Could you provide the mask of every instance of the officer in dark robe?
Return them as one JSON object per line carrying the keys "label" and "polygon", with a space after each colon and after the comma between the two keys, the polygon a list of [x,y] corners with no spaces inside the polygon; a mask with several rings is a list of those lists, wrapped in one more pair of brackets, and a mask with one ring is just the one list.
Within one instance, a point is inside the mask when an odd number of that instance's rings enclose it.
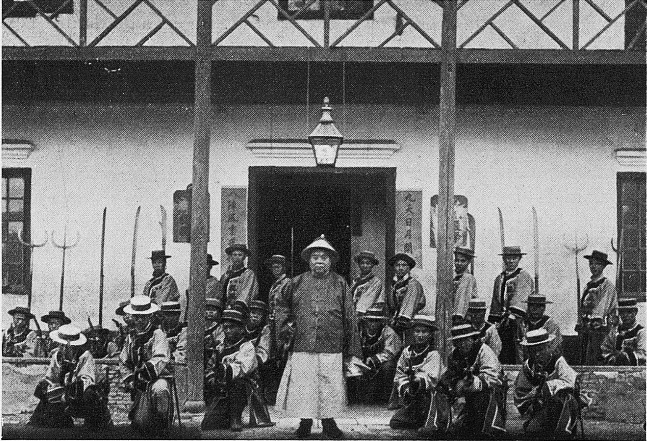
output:
{"label": "officer in dark robe", "polygon": [[18,306],[8,311],[8,314],[12,316],[12,324],[3,335],[2,346],[2,357],[22,357],[26,353],[33,352],[33,348],[30,346],[30,342],[27,338],[31,331],[29,324],[31,319],[35,319],[29,308]]}
{"label": "officer in dark robe", "polygon": [[245,259],[251,254],[245,244],[235,244],[225,248],[225,253],[229,256],[230,266],[224,275],[221,281],[223,292],[223,300],[225,307],[230,307],[234,305],[237,300],[247,305],[253,300],[258,298],[258,284],[256,276],[253,270],[245,266]]}
{"label": "officer in dark robe", "polygon": [[637,322],[636,318],[638,311],[637,302],[636,298],[628,298],[618,300],[618,312],[620,316],[620,325],[616,328],[612,328],[605,338],[602,344],[601,351],[605,364],[616,366],[644,366],[646,355],[646,335],[645,328]]}

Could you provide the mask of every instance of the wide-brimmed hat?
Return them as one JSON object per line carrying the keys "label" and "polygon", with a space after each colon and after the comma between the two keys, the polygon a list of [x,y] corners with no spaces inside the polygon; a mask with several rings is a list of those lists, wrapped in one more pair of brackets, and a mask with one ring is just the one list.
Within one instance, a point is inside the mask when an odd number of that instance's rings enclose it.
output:
{"label": "wide-brimmed hat", "polygon": [[47,314],[42,316],[41,319],[42,322],[47,323],[51,320],[54,319],[58,319],[63,321],[63,324],[69,324],[71,323],[71,319],[67,317],[63,311],[56,310],[52,310],[54,311],[51,311]]}
{"label": "wide-brimmed hat", "polygon": [[31,312],[29,308],[21,306],[18,306],[8,311],[8,315],[22,314],[28,317],[29,318],[35,318],[35,317]]}
{"label": "wide-brimmed hat", "polygon": [[154,260],[158,260],[163,259],[165,260],[171,257],[170,255],[166,255],[165,251],[163,250],[154,250],[151,252],[151,256],[147,259]]}
{"label": "wide-brimmed hat", "polygon": [[385,320],[389,319],[385,316],[383,307],[369,307],[366,311],[361,317],[362,320],[387,321]]}
{"label": "wide-brimmed hat", "polygon": [[638,307],[636,298],[625,298],[621,299],[618,299],[618,310],[631,310],[636,309],[636,311]]}
{"label": "wide-brimmed hat", "polygon": [[548,333],[548,331],[544,328],[538,328],[540,329],[528,331],[523,339],[520,344],[524,346],[534,346],[544,344],[549,342],[553,340],[555,336]]}
{"label": "wide-brimmed hat", "polygon": [[223,306],[223,304],[221,300],[217,298],[206,298],[205,301],[205,307],[210,307],[222,310]]}
{"label": "wide-brimmed hat", "polygon": [[485,300],[479,299],[470,299],[468,303],[468,310],[475,310],[484,311],[487,309],[486,302]]}
{"label": "wide-brimmed hat", "polygon": [[335,248],[330,244],[323,233],[319,238],[315,239],[311,244],[304,248],[300,255],[303,260],[307,262],[309,261],[311,253],[315,250],[323,250],[329,253],[332,261],[335,262],[339,259],[339,255]]}
{"label": "wide-brimmed hat", "polygon": [[481,333],[470,324],[461,324],[451,327],[451,340],[457,340],[478,335]]}
{"label": "wide-brimmed hat", "polygon": [[376,256],[374,252],[366,250],[364,250],[355,255],[354,260],[355,262],[359,264],[361,259],[368,259],[373,265],[377,265],[379,264],[379,260]]}
{"label": "wide-brimmed hat", "polygon": [[219,265],[219,262],[213,259],[213,257],[211,254],[207,254],[207,264],[208,266],[212,266]]}
{"label": "wide-brimmed hat", "polygon": [[591,254],[583,256],[586,259],[592,259],[597,260],[608,265],[612,265],[612,262],[608,260],[608,254],[597,250],[593,250]]}
{"label": "wide-brimmed hat", "polygon": [[463,247],[459,247],[457,246],[454,251],[454,254],[460,254],[470,258],[474,258],[476,257],[473,250],[469,248]]}
{"label": "wide-brimmed hat", "polygon": [[528,253],[523,253],[520,246],[504,246],[502,251],[503,252],[498,255],[505,256],[522,256],[527,254]]}
{"label": "wide-brimmed hat", "polygon": [[249,311],[249,307],[246,302],[245,302],[241,300],[235,300],[232,306],[231,306],[227,309],[232,309],[240,311],[245,317],[247,315]]}
{"label": "wide-brimmed hat", "polygon": [[281,264],[285,269],[287,266],[287,259],[284,255],[275,254],[265,260],[264,263],[265,266],[270,267],[275,263]]}
{"label": "wide-brimmed hat", "polygon": [[176,313],[181,313],[181,306],[179,302],[177,301],[166,301],[168,302],[163,302],[160,307],[160,311],[163,313],[169,313],[167,314]]}
{"label": "wide-brimmed hat", "polygon": [[264,301],[258,300],[252,300],[249,305],[249,310],[259,310],[263,312],[263,313],[267,313],[268,311],[268,306]]}
{"label": "wide-brimmed hat", "polygon": [[49,333],[49,337],[54,341],[58,343],[67,345],[68,344],[72,346],[80,346],[86,343],[87,339],[85,335],[81,331],[78,327],[70,324],[62,325],[58,330],[53,331]]}
{"label": "wide-brimmed hat", "polygon": [[241,251],[247,255],[245,256],[250,256],[250,251],[247,247],[246,244],[242,244],[238,243],[239,244],[233,244],[229,246],[225,249],[225,254],[230,255],[235,251]]}
{"label": "wide-brimmed hat", "polygon": [[120,301],[118,308],[115,310],[115,314],[121,316],[125,315],[124,310],[125,306],[129,305],[130,304],[130,300]]}
{"label": "wide-brimmed hat", "polygon": [[244,326],[245,322],[244,316],[242,312],[236,309],[226,309],[222,314],[221,323],[228,321],[240,324]]}
{"label": "wide-brimmed hat", "polygon": [[438,330],[434,316],[421,314],[416,314],[411,321],[411,327],[420,326],[425,326],[429,328],[434,331]]}
{"label": "wide-brimmed hat", "polygon": [[160,309],[158,305],[152,302],[150,297],[143,295],[136,295],[130,299],[129,304],[124,307],[124,313],[135,315],[148,315],[152,314],[156,312]]}
{"label": "wide-brimmed hat", "polygon": [[388,259],[388,263],[390,266],[394,266],[397,261],[401,260],[406,262],[410,268],[412,268],[416,266],[416,262],[414,258],[411,256],[405,253],[398,253]]}
{"label": "wide-brimmed hat", "polygon": [[524,319],[527,315],[527,312],[522,308],[515,306],[510,306],[508,311],[518,317],[523,317]]}
{"label": "wide-brimmed hat", "polygon": [[524,302],[524,303],[531,304],[550,304],[554,303],[552,301],[548,301],[545,296],[535,295],[530,295]]}

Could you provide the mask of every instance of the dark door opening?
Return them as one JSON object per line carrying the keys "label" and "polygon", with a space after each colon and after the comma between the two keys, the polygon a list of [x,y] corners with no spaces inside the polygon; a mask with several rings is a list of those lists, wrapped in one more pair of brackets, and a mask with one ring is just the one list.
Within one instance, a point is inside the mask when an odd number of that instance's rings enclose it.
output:
{"label": "dark door opening", "polygon": [[[339,169],[329,170],[309,168],[273,167],[250,167],[249,212],[249,244],[251,252],[250,266],[257,271],[261,299],[266,299],[272,280],[270,272],[263,264],[264,260],[273,254],[284,254],[292,265],[287,276],[297,275],[309,269],[307,263],[301,260],[299,252],[323,233],[341,255],[334,270],[350,281],[351,277],[352,254],[358,251],[353,249],[362,233],[362,210],[357,208],[362,206],[362,188],[385,195],[393,194],[393,198],[381,197],[380,209],[394,213],[394,197],[395,169]],[[393,249],[393,228],[384,228],[382,240],[389,244],[384,251],[391,253]],[[395,225],[392,216],[386,216],[386,225]]]}

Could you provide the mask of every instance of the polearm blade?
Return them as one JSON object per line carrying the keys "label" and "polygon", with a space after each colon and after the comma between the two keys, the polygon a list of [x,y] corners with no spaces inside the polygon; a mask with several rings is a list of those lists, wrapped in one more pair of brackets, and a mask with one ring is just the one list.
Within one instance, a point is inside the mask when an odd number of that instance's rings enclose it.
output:
{"label": "polearm blade", "polygon": [[162,249],[165,253],[166,251],[167,235],[167,213],[165,207],[162,205],[160,205],[161,217],[160,225],[162,232]]}
{"label": "polearm blade", "polygon": [[[497,207],[499,219],[499,229],[500,233],[501,249],[502,254],[504,251],[505,243],[504,226],[503,217],[501,209]],[[503,270],[504,272],[506,267],[504,261],[502,265]]]}
{"label": "polearm blade", "polygon": [[102,316],[104,293],[104,266],[105,244],[106,217],[107,208],[108,207],[104,207],[102,218],[101,248],[100,255],[100,272],[99,295],[99,327],[102,328]]}
{"label": "polearm blade", "polygon": [[533,221],[533,227],[534,249],[534,275],[535,291],[535,295],[539,295],[539,244],[538,225],[538,221],[537,212],[534,206],[532,207]]}
{"label": "polearm blade", "polygon": [[131,297],[135,296],[135,267],[136,261],[137,241],[138,225],[141,208],[141,206],[137,207],[134,226],[133,237],[132,253],[131,260]]}

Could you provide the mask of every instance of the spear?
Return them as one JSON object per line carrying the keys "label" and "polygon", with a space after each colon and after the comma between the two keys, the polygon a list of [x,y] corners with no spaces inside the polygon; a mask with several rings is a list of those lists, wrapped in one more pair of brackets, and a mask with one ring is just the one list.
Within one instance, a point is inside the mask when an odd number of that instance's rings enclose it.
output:
{"label": "spear", "polygon": [[60,291],[59,306],[59,310],[63,310],[64,291],[65,273],[66,250],[73,248],[78,245],[80,239],[80,235],[78,230],[76,236],[76,240],[72,245],[68,244],[67,239],[67,225],[64,229],[63,242],[62,244],[58,244],[55,239],[55,233],[53,230],[51,237],[52,244],[56,247],[62,249],[62,267],[61,272]]}
{"label": "spear", "polygon": [[99,295],[99,327],[102,328],[102,312],[103,308],[104,288],[104,264],[105,244],[105,240],[106,218],[107,207],[104,207],[102,218],[101,248],[100,255],[100,272]]}
{"label": "spear", "polygon": [[137,241],[138,223],[141,209],[141,205],[137,207],[134,226],[133,237],[132,251],[131,260],[131,297],[135,296],[135,265],[136,261]]}
{"label": "spear", "polygon": [[[505,243],[504,228],[503,217],[501,209],[498,207],[496,208],[498,209],[499,223],[500,238],[501,244],[501,252],[503,253],[504,251]],[[502,264],[502,268],[504,272],[506,268],[505,264],[505,260]]]}
{"label": "spear", "polygon": [[537,212],[534,206],[532,207],[533,221],[533,225],[534,247],[534,272],[535,294],[538,295],[539,293],[539,242],[538,223]]}

